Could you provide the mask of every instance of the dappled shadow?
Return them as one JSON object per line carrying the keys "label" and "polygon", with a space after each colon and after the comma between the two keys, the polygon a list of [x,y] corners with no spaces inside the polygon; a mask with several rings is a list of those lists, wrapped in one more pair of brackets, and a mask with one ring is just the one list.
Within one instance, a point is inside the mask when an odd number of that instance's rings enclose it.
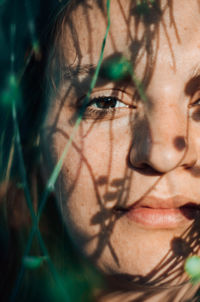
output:
{"label": "dappled shadow", "polygon": [[[181,236],[173,239],[171,243],[171,249],[161,261],[157,265],[151,272],[144,276],[136,276],[128,274],[116,275],[112,274],[108,278],[108,282],[113,286],[112,290],[127,290],[133,294],[138,293],[138,298],[131,300],[127,301],[134,301],[140,302],[145,301],[150,297],[166,291],[166,296],[164,301],[174,301],[171,299],[171,295],[175,298],[178,294],[182,287],[189,284],[186,275],[183,279],[184,263],[186,258],[191,255],[198,254],[200,245],[199,222],[199,217]],[[193,301],[190,297],[189,301]],[[170,294],[170,290],[173,292]]]}
{"label": "dappled shadow", "polygon": [[[71,137],[72,126],[76,125],[77,118],[82,114],[82,120],[77,131],[72,139],[71,148],[78,158],[78,162],[74,169],[73,184],[68,185],[66,192],[59,192],[59,200],[62,211],[68,210],[68,202],[76,190],[83,170],[92,185],[88,190],[94,191],[94,201],[98,206],[98,210],[90,218],[89,225],[98,230],[93,235],[82,238],[83,249],[91,242],[96,241],[95,246],[90,254],[90,259],[96,264],[102,256],[105,250],[109,250],[112,260],[119,269],[121,265],[120,258],[112,242],[112,238],[116,225],[125,214],[127,204],[131,199],[130,195],[133,191],[135,174],[151,178],[151,183],[139,199],[143,199],[152,192],[165,176],[164,172],[160,172],[148,164],[144,154],[151,154],[152,150],[151,130],[148,119],[137,117],[137,123],[133,121],[132,112],[128,118],[127,126],[131,141],[126,149],[126,155],[123,162],[117,163],[123,167],[117,176],[113,171],[116,167],[116,147],[113,142],[117,141],[114,124],[116,113],[111,113],[107,122],[106,134],[108,138],[107,150],[100,150],[101,162],[107,172],[103,174],[94,170],[93,163],[87,155],[89,147],[85,144],[86,139],[96,131],[106,118],[103,112],[98,113],[93,121],[88,122],[87,110],[88,104],[73,104],[74,99],[80,99],[80,91],[86,94],[90,87],[92,77],[95,71],[94,65],[92,27],[89,15],[85,5],[80,3],[83,7],[85,21],[87,25],[88,49],[89,47],[91,64],[82,69],[82,55],[79,44],[78,35],[70,18],[64,19],[64,24],[67,23],[71,32],[76,51],[76,65],[60,67],[62,65],[59,61],[57,68],[61,70],[60,86],[64,78],[70,87],[61,99],[52,126],[44,130],[48,132],[47,139],[51,146],[55,146],[54,137],[59,134],[63,141],[68,141]],[[190,227],[181,236],[172,238],[170,250],[150,272],[144,276],[127,274],[115,275],[111,272],[114,281],[119,289],[137,293],[137,297],[130,301],[145,301],[166,289],[172,288],[172,292],[168,294],[165,301],[173,301],[179,293],[180,288],[186,284],[188,280],[183,276],[185,259],[190,255],[199,254],[199,217],[194,217]],[[129,45],[129,51],[127,58],[135,69],[146,55],[144,71],[140,80],[144,88],[148,87],[153,75],[158,54],[160,41],[160,29],[162,29],[165,35],[173,64],[173,69],[176,70],[176,63],[174,55],[173,46],[163,15],[168,9],[170,17],[170,24],[174,30],[177,41],[181,43],[173,12],[173,1],[168,1],[162,10],[160,1],[156,1],[156,5],[150,5],[146,13],[139,11],[134,2],[131,3],[130,16],[126,16],[120,1],[117,1],[124,19],[127,26],[127,41],[131,41]],[[185,158],[188,152],[189,124],[189,115],[187,114],[187,124],[185,137],[178,135],[172,138],[172,145],[177,152],[181,153],[178,163],[172,170],[178,168]],[[114,89],[125,89],[133,78],[129,77],[118,81],[112,81],[101,74],[101,70],[96,85],[96,89],[112,82]],[[111,32],[111,37],[113,48],[113,54],[105,58],[103,64],[116,56],[127,56],[117,49]],[[66,116],[66,127],[58,123],[64,107],[72,109],[71,114]],[[135,148],[139,149],[138,155],[143,159],[136,158],[137,165],[130,161],[131,151]],[[57,183],[62,186],[66,176],[62,170]],[[194,176],[199,177],[200,173],[198,167],[188,171]],[[139,37],[138,29],[141,22],[144,27],[143,34]],[[134,16],[135,32],[130,30],[130,22]],[[143,102],[136,88],[133,96]],[[193,120],[198,121],[199,110],[193,114]],[[143,141],[147,135],[149,139],[145,147]],[[90,145],[91,150],[98,142],[94,141]],[[62,48],[59,59],[63,60]],[[70,96],[72,90],[74,96]],[[148,99],[150,106],[152,101]],[[105,138],[99,137],[98,140]],[[83,74],[84,78],[80,79]]]}

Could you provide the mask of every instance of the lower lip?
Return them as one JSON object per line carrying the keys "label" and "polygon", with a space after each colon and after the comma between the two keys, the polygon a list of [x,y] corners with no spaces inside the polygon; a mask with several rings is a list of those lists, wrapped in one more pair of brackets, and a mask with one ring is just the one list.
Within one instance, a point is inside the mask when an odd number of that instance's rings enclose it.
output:
{"label": "lower lip", "polygon": [[144,226],[155,228],[168,228],[166,229],[177,227],[190,221],[182,212],[179,208],[175,209],[161,209],[153,208],[142,207],[138,208],[131,208],[126,214],[127,217],[131,220]]}

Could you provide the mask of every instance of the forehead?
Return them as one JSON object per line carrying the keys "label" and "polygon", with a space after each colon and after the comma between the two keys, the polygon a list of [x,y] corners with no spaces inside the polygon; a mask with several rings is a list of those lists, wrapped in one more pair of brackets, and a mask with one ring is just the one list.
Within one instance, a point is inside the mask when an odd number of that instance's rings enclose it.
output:
{"label": "forehead", "polygon": [[[138,62],[144,65],[147,57],[151,57],[151,61],[156,58],[156,62],[163,61],[163,56],[170,65],[182,65],[189,52],[195,56],[198,47],[200,51],[200,5],[199,0],[171,0],[155,1],[155,7],[149,7],[149,11],[146,15],[135,7],[137,1],[129,0],[111,0],[110,15],[111,25],[104,53],[104,59],[115,53],[121,53],[133,60],[136,66]],[[64,60],[67,65],[78,65],[91,64],[96,65],[98,61],[104,36],[106,31],[107,21],[106,0],[89,0],[87,1],[74,1],[72,8],[68,14],[63,30],[60,46],[64,55]]]}

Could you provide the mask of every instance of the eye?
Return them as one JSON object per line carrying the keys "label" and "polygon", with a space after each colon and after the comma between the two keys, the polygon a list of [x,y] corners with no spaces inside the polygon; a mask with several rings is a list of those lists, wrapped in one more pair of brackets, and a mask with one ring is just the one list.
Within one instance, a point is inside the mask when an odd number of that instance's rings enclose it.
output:
{"label": "eye", "polygon": [[190,117],[191,117],[193,121],[198,122],[200,121],[200,91],[197,91],[193,97],[193,99],[190,105],[189,104],[190,112]]}
{"label": "eye", "polygon": [[189,104],[189,108],[199,106],[200,104],[200,90],[197,90],[192,97]]}
{"label": "eye", "polygon": [[[83,98],[80,100],[83,110],[81,111],[82,119],[87,120],[112,120],[117,119],[121,117],[130,116],[130,112],[134,112],[132,110],[136,109],[137,105],[135,100],[133,99],[133,95],[124,91],[118,90],[110,90],[110,89],[103,92],[99,92],[97,91],[92,94],[89,100],[86,104],[84,104],[85,98]],[[99,93],[105,93],[102,95]]]}
{"label": "eye", "polygon": [[100,109],[111,109],[123,107],[128,107],[130,106],[120,101],[117,97],[113,96],[98,96],[100,97],[96,97],[92,98],[88,105],[88,106]]}
{"label": "eye", "polygon": [[199,98],[191,105],[194,106],[199,106],[200,104],[200,98]]}

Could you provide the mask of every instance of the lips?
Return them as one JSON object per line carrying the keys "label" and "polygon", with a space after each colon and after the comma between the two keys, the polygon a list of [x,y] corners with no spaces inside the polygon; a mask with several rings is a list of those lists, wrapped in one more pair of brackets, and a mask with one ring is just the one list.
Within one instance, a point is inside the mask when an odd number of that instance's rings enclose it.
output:
{"label": "lips", "polygon": [[135,202],[131,205],[127,207],[115,207],[115,210],[123,215],[130,220],[145,227],[156,228],[165,228],[169,229],[178,227],[187,224],[192,220],[200,218],[200,205],[194,200],[180,196],[175,196],[167,199],[159,198],[152,196],[148,196]]}

